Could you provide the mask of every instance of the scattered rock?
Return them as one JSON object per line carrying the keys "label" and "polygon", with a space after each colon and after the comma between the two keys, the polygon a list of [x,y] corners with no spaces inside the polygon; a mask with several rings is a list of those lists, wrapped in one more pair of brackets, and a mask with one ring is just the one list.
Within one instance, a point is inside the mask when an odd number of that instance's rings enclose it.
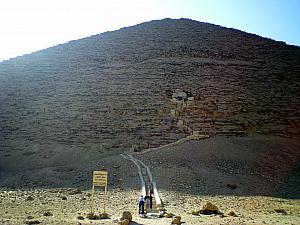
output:
{"label": "scattered rock", "polygon": [[68,197],[64,196],[59,197],[63,200],[67,200],[67,198]]}
{"label": "scattered rock", "polygon": [[40,224],[41,222],[37,220],[33,220],[29,221],[25,221],[24,223],[27,225],[36,224]]}
{"label": "scattered rock", "polygon": [[28,196],[25,201],[33,201],[34,199],[32,196]]}
{"label": "scattered rock", "polygon": [[165,216],[163,217],[167,218],[171,218],[175,216],[173,213],[167,213],[163,215]]}
{"label": "scattered rock", "polygon": [[101,213],[97,215],[98,214],[92,213],[88,213],[86,217],[87,218],[91,220],[97,220],[108,219],[110,218],[109,214],[105,213]]}
{"label": "scattered rock", "polygon": [[275,212],[278,213],[285,215],[287,215],[287,212],[283,209],[274,209]]}
{"label": "scattered rock", "polygon": [[192,211],[191,214],[197,216],[201,215],[200,214],[200,211]]}
{"label": "scattered rock", "polygon": [[132,220],[132,214],[128,211],[124,211],[122,215],[121,220],[125,220],[125,219],[129,220],[130,223]]}
{"label": "scattered rock", "polygon": [[29,220],[30,220],[34,218],[34,217],[30,215],[25,218]]}
{"label": "scattered rock", "polygon": [[86,218],[92,220],[96,220],[97,218],[95,214],[91,212],[87,214]]}
{"label": "scattered rock", "polygon": [[219,212],[219,211],[218,207],[209,202],[207,202],[202,208],[199,212],[201,214],[209,215],[214,214],[218,214]]}
{"label": "scattered rock", "polygon": [[110,218],[109,214],[108,214],[104,212],[99,214],[99,219],[109,219]]}
{"label": "scattered rock", "polygon": [[236,213],[232,211],[231,211],[227,214],[230,216],[237,217]]}
{"label": "scattered rock", "polygon": [[44,212],[43,215],[44,216],[53,216],[53,214],[51,212],[47,211],[48,212]]}
{"label": "scattered rock", "polygon": [[172,221],[171,224],[181,225],[182,221],[181,223],[181,217],[180,216],[176,216]]}
{"label": "scattered rock", "polygon": [[77,217],[77,219],[82,220],[84,220],[84,217],[80,215]]}
{"label": "scattered rock", "polygon": [[81,189],[77,188],[78,189],[72,189],[68,191],[68,195],[72,195],[81,194],[82,193]]}

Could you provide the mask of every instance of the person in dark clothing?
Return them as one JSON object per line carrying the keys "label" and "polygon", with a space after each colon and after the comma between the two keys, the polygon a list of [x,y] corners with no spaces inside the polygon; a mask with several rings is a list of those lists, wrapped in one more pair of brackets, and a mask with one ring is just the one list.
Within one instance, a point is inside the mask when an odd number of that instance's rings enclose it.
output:
{"label": "person in dark clothing", "polygon": [[152,208],[152,200],[153,198],[151,192],[149,198],[150,202],[150,206],[149,204],[151,210]]}
{"label": "person in dark clothing", "polygon": [[153,198],[151,194],[149,195],[151,196],[146,195],[148,196],[145,196],[145,200],[147,207],[148,208],[152,209],[152,200]]}
{"label": "person in dark clothing", "polygon": [[139,214],[144,214],[144,208],[145,200],[142,194],[139,199]]}

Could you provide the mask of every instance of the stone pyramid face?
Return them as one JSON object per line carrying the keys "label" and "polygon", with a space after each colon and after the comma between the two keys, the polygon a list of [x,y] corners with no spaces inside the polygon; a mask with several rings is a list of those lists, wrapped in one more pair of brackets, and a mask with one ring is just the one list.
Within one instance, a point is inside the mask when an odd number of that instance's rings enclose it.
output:
{"label": "stone pyramid face", "polygon": [[[237,135],[251,133],[259,133],[295,137],[299,137],[300,116],[299,112],[300,94],[300,48],[232,29],[185,19],[176,20],[165,19],[158,21],[153,21],[67,43],[0,63],[0,142],[2,148],[19,149],[29,148],[38,144],[56,143],[79,146],[86,150],[91,149],[111,150],[118,149],[128,149],[134,145],[137,150],[166,144],[185,136],[194,131],[204,134]],[[194,99],[190,102],[174,103],[171,98],[177,88]]]}

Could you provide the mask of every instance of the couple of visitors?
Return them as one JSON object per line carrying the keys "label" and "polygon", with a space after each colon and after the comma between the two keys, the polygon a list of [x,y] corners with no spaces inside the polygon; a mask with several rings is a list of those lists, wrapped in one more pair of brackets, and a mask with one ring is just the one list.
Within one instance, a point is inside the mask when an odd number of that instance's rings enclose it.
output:
{"label": "couple of visitors", "polygon": [[144,208],[145,203],[147,203],[147,208],[148,206],[151,210],[152,208],[152,200],[153,198],[151,192],[148,193],[150,194],[145,196],[145,197],[142,195],[140,196],[139,201],[139,214],[145,214]]}

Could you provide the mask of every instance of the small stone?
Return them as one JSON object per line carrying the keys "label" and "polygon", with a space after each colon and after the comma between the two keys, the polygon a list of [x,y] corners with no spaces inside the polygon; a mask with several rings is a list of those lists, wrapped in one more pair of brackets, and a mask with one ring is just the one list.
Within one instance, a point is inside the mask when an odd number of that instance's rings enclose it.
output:
{"label": "small stone", "polygon": [[53,214],[51,212],[47,211],[48,212],[44,212],[43,215],[44,216],[53,216]]}
{"label": "small stone", "polygon": [[94,213],[90,212],[92,213],[88,213],[86,217],[88,219],[93,220],[97,219]]}
{"label": "small stone", "polygon": [[238,216],[234,213],[236,212],[231,211],[227,214],[230,216],[236,217]]}
{"label": "small stone", "polygon": [[34,199],[32,196],[28,196],[25,201],[33,201]]}
{"label": "small stone", "polygon": [[167,213],[163,215],[165,216],[163,217],[167,218],[171,218],[175,216],[173,213]]}
{"label": "small stone", "polygon": [[109,219],[110,218],[109,214],[108,214],[104,212],[105,213],[100,213],[99,215],[99,219]]}
{"label": "small stone", "polygon": [[61,196],[62,201],[63,200],[67,200],[67,197],[65,196]]}
{"label": "small stone", "polygon": [[82,220],[84,220],[84,217],[80,215],[77,217],[77,219]]}
{"label": "small stone", "polygon": [[80,194],[82,193],[81,189],[77,188],[75,189],[73,189],[68,192],[69,195],[73,195]]}
{"label": "small stone", "polygon": [[40,224],[41,222],[37,220],[32,220],[28,221],[23,222],[27,225],[36,224]]}
{"label": "small stone", "polygon": [[280,213],[284,215],[287,215],[287,212],[283,209],[275,209],[273,210],[277,213]]}
{"label": "small stone", "polygon": [[200,214],[200,211],[192,211],[191,214],[197,216],[201,215]]}

